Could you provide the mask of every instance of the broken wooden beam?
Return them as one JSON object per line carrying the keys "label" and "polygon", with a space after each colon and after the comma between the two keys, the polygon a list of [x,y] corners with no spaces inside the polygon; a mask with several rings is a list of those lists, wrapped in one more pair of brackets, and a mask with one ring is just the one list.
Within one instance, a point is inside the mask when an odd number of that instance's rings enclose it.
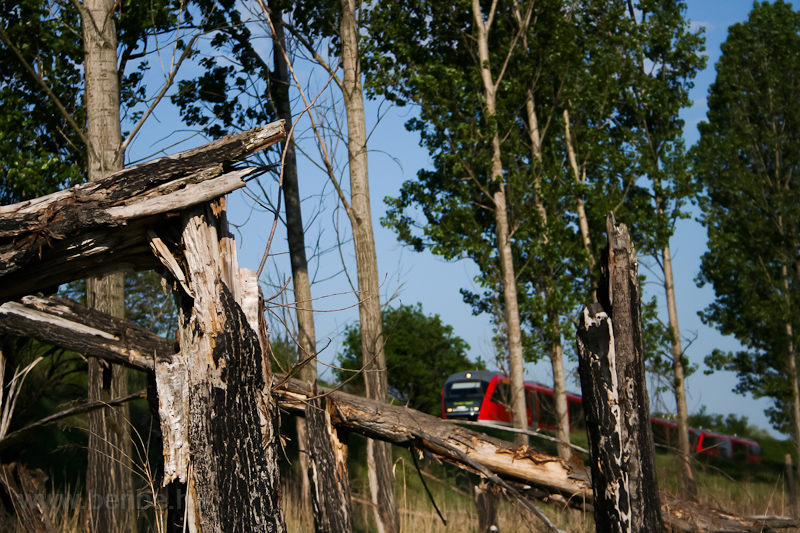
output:
{"label": "broken wooden beam", "polygon": [[65,298],[25,296],[20,302],[6,302],[0,306],[0,333],[29,337],[79,353],[100,358],[113,363],[152,372],[154,367],[154,356],[169,360],[175,351],[174,346],[161,337],[128,321],[106,314]]}
{"label": "broken wooden beam", "polygon": [[245,185],[244,179],[259,169],[251,167],[234,168],[233,164],[254,152],[282,141],[285,136],[283,120],[265,126],[220,139],[206,145],[125,169],[106,178],[24,202],[0,207],[0,301],[13,299],[80,278],[100,275],[119,270],[139,270],[159,267],[160,263],[150,251],[151,231],[166,241],[177,238],[177,213],[189,207],[213,200]]}

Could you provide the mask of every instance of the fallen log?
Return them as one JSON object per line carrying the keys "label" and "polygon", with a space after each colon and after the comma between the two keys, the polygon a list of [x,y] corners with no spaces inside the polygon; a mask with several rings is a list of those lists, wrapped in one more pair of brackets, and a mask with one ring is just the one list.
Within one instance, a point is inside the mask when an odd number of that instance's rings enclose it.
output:
{"label": "fallen log", "polygon": [[201,147],[125,169],[106,178],[24,202],[0,207],[0,301],[10,300],[73,280],[120,270],[158,268],[161,264],[151,251],[152,231],[165,240],[180,238],[177,212],[222,196],[245,185],[244,178],[259,170],[251,167],[233,168],[234,163],[250,154],[279,142],[285,138],[283,120],[268,125],[224,138]]}
{"label": "fallen log", "polygon": [[[362,397],[319,387],[319,394],[325,394],[333,426],[338,429],[352,431],[402,446],[417,448],[471,472],[477,470],[464,462],[457,450],[504,479],[535,487],[527,492],[534,493],[536,498],[565,504],[591,501],[591,488],[585,469],[557,458],[487,436],[405,407],[383,404]],[[119,362],[124,361],[126,354],[138,354],[125,361],[129,366],[152,372],[152,362],[146,363],[149,350],[129,344],[127,351],[119,348],[110,349],[107,336],[86,334],[85,327],[100,328],[98,313],[73,302],[66,304],[63,299],[27,297],[20,304],[8,302],[0,306],[0,332],[27,336],[50,343],[73,336],[81,336],[85,354]],[[744,517],[698,504],[683,502],[661,491],[661,508],[666,526],[674,531],[706,531],[759,532],[799,526],[798,520],[784,517]],[[281,409],[292,414],[304,416],[307,403],[316,396],[306,383],[274,374],[272,391]],[[141,330],[136,326],[117,319],[109,320],[117,325],[107,335],[119,338],[121,343],[131,343],[137,336],[127,333]],[[174,353],[173,344],[150,332],[145,332],[156,345],[155,353]],[[445,450],[440,443],[449,443],[453,447]],[[15,315],[12,328],[8,318]],[[41,327],[42,323],[49,321],[49,327]],[[26,308],[25,312],[19,313],[20,306]],[[47,317],[56,317],[64,320],[54,320]]]}

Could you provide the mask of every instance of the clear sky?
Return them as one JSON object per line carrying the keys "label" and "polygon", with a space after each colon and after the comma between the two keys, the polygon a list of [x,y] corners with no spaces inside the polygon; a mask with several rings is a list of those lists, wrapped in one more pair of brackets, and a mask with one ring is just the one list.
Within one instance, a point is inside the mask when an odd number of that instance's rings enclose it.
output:
{"label": "clear sky", "polygon": [[[427,152],[419,146],[418,134],[406,131],[403,125],[413,111],[408,109],[388,109],[372,101],[367,107],[368,121],[375,127],[370,139],[370,186],[379,268],[383,283],[381,294],[382,303],[393,297],[392,305],[422,303],[425,313],[437,314],[471,345],[471,357],[492,361],[494,357],[491,342],[492,330],[489,316],[473,316],[470,307],[462,301],[459,288],[475,288],[473,279],[478,270],[468,261],[446,263],[427,252],[419,254],[399,245],[393,233],[381,227],[378,220],[385,212],[384,197],[396,195],[403,181],[414,178],[418,169],[431,165]],[[346,242],[340,253],[336,248],[337,234],[346,238],[348,234],[345,214],[333,206],[331,186],[309,159],[300,157],[300,187],[307,230],[307,246],[322,250],[311,260],[311,275],[318,282],[311,288],[315,299],[317,337],[321,363],[331,363],[340,347],[340,333],[345,325],[357,320],[356,297],[352,293],[347,274],[355,283],[355,269],[351,242]],[[700,257],[706,248],[706,233],[695,220],[680,221],[672,242],[680,325],[684,337],[696,338],[686,352],[690,360],[700,365],[700,370],[687,380],[689,410],[694,413],[704,404],[710,413],[745,415],[758,426],[768,430],[769,424],[763,412],[770,402],[736,395],[731,391],[737,380],[731,372],[703,376],[703,358],[714,348],[735,349],[739,344],[702,324],[696,314],[713,300],[713,291],[708,287],[699,290],[695,283]],[[681,114],[686,121],[685,138],[689,146],[697,140],[696,125],[705,118],[707,90],[715,75],[714,66],[730,25],[745,20],[753,4],[748,0],[688,0],[688,18],[697,26],[706,27],[708,66],[698,77],[692,96],[695,105]],[[242,193],[235,193],[231,199],[230,219],[240,227],[240,264],[256,269],[262,256],[273,216],[259,209]],[[154,122],[137,140],[130,154],[132,160],[176,137],[164,138],[162,132],[180,128],[171,109],[160,111],[161,123]],[[271,251],[274,255],[267,264],[262,280],[269,276],[272,283],[282,285],[291,276],[285,242],[285,228],[279,224]],[[526,380],[551,383],[549,364],[526,365]],[[301,148],[315,160],[320,161],[304,120],[299,127]],[[653,284],[644,286],[645,294],[661,295],[663,287]],[[263,185],[271,200],[276,201],[275,187],[266,179]],[[338,158],[344,186],[347,181],[340,143]],[[301,79],[309,79],[308,66],[297,63]],[[278,291],[265,286],[265,296],[271,297]],[[663,409],[675,410],[667,395]],[[570,381],[568,388],[579,390],[578,381]],[[264,196],[256,187],[249,186],[250,193]],[[569,372],[575,370],[575,362],[567,362]],[[666,308],[662,305],[660,311],[666,323]]]}

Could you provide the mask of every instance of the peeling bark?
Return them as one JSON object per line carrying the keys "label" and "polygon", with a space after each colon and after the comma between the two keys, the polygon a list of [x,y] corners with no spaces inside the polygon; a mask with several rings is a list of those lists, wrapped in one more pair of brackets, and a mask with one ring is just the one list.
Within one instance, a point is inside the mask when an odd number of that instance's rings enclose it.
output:
{"label": "peeling bark", "polygon": [[[188,435],[188,465],[185,472],[176,470],[177,479],[187,480],[188,531],[284,531],[277,452],[277,410],[269,390],[270,378],[260,337],[261,326],[254,330],[241,306],[247,298],[245,290],[254,288],[252,283],[243,284],[237,263],[235,243],[228,232],[223,199],[215,204],[193,208],[181,214],[184,227],[182,238],[188,278],[195,294],[194,299],[182,298],[180,309],[180,341],[186,379],[186,423],[180,425],[176,443]],[[173,451],[178,467],[182,468],[186,451],[182,449]],[[164,422],[172,414],[160,409],[163,433],[172,427]],[[182,367],[175,380],[183,379]]]}

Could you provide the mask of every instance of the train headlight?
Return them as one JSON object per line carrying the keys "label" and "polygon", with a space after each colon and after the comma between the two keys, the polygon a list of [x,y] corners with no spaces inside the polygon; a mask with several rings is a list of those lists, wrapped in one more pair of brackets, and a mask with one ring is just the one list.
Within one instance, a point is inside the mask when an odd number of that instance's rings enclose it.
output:
{"label": "train headlight", "polygon": [[478,406],[476,406],[471,409],[476,412],[480,410],[480,407]]}
{"label": "train headlight", "polygon": [[465,377],[468,379],[472,377],[472,374],[468,372],[469,373],[466,373]]}
{"label": "train headlight", "polygon": [[448,408],[447,407],[446,412],[450,413],[453,412],[453,408]]}

